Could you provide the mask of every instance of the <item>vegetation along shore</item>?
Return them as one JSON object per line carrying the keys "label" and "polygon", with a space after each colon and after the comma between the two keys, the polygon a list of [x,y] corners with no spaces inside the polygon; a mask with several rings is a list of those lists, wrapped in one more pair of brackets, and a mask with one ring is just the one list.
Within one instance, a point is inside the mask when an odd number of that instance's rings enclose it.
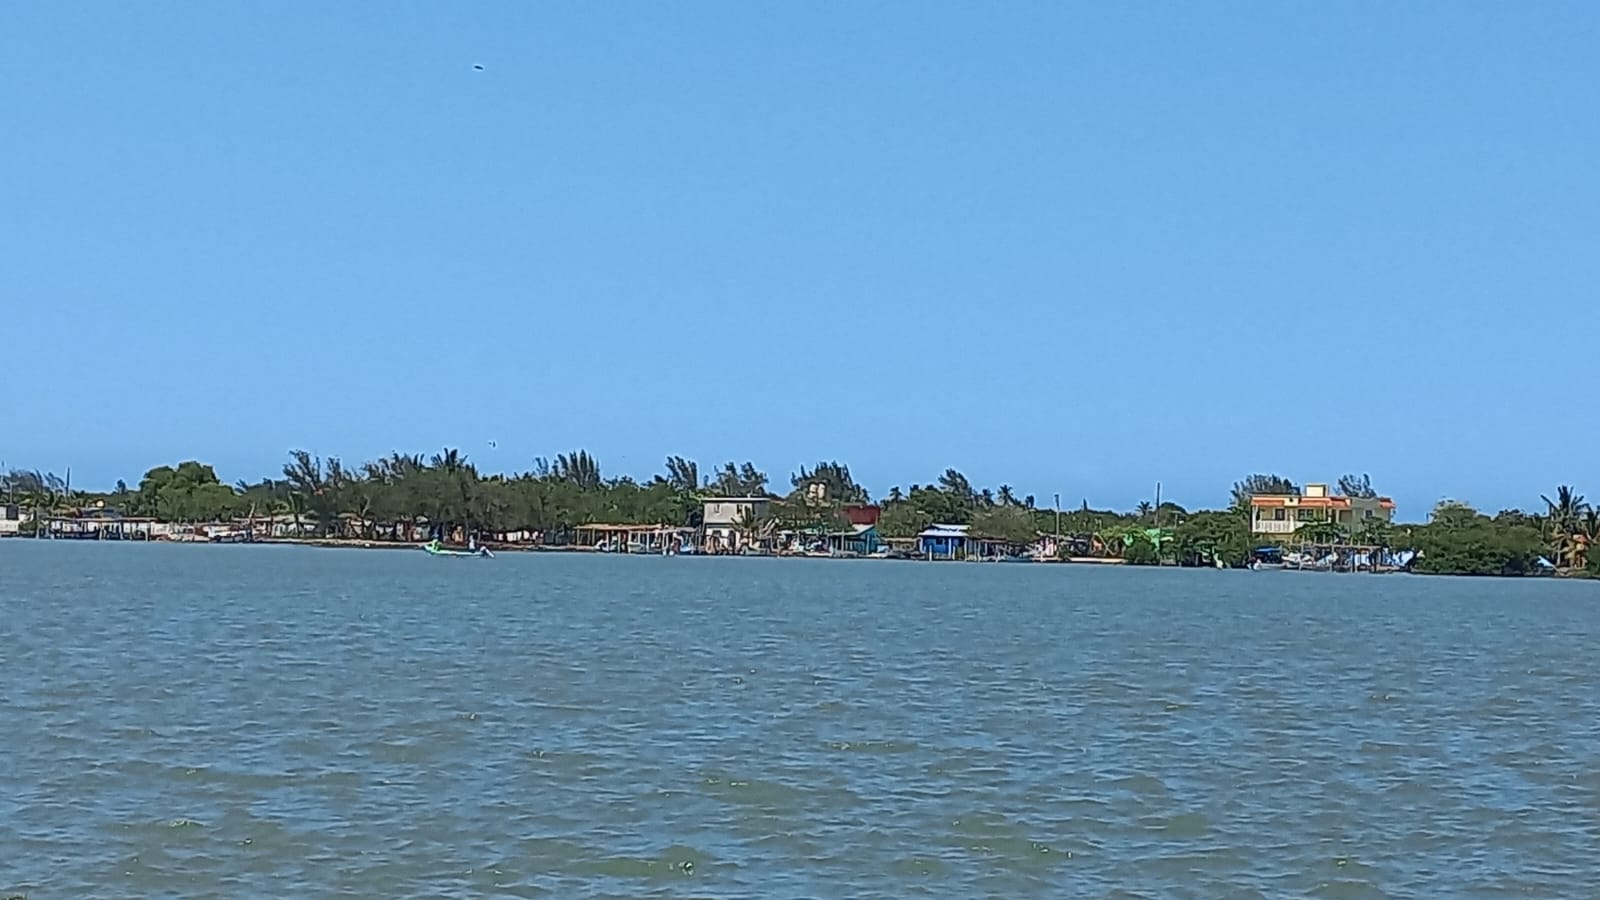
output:
{"label": "vegetation along shore", "polygon": [[68,479],[39,469],[0,473],[0,536],[221,542],[274,540],[406,547],[429,539],[515,548],[677,553],[719,553],[1098,562],[1118,564],[1423,572],[1436,574],[1600,576],[1600,513],[1574,489],[1563,484],[1529,510],[1508,509],[1489,514],[1450,500],[1437,505],[1423,522],[1405,523],[1365,476],[1303,486],[1278,475],[1253,474],[1236,483],[1226,509],[1188,509],[1173,502],[1142,502],[1132,511],[1098,509],[1017,495],[1009,485],[979,489],[955,468],[874,499],[842,463],[827,460],[792,473],[781,487],[749,461],[702,472],[696,462],[673,455],[654,478],[605,477],[598,459],[582,450],[536,461],[529,471],[486,475],[456,449],[429,455],[396,454],[356,466],[295,450],[277,477],[224,485],[211,467],[194,460],[148,470],[134,488],[120,481],[109,493],[73,490]]}

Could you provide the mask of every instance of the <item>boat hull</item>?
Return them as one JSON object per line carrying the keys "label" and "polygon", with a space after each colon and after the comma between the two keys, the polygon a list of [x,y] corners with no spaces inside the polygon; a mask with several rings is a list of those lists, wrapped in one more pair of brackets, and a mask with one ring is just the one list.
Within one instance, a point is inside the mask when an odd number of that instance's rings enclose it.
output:
{"label": "boat hull", "polygon": [[421,549],[430,556],[450,558],[492,558],[492,553],[485,548],[477,550],[455,550],[424,545]]}

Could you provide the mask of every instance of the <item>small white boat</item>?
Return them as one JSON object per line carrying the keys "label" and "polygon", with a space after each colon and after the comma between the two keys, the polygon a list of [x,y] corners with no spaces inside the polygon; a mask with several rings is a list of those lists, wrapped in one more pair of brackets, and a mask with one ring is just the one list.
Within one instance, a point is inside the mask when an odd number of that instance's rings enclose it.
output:
{"label": "small white boat", "polygon": [[493,553],[486,547],[477,547],[469,549],[452,549],[444,547],[436,540],[420,546],[422,550],[432,556],[456,558],[482,558],[489,559],[493,558]]}

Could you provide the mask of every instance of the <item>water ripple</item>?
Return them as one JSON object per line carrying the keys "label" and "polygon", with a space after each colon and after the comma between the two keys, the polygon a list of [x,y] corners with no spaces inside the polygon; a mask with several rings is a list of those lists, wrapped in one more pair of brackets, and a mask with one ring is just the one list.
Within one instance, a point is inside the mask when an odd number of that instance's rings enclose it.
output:
{"label": "water ripple", "polygon": [[297,896],[963,896],[1231,897],[1580,896],[1592,890],[1600,831],[1600,671],[1590,662],[1600,629],[1600,590],[1576,583],[1028,567],[504,555],[491,564],[445,565],[421,555],[246,547],[135,547],[11,542],[0,545],[0,731],[0,897],[243,896],[262,887]]}

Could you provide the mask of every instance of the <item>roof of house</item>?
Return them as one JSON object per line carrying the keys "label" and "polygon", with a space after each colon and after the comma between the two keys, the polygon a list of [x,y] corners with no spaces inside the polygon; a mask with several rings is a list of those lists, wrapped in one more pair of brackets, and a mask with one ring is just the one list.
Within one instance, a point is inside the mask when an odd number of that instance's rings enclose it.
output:
{"label": "roof of house", "polygon": [[842,511],[846,519],[853,524],[875,524],[881,517],[881,507],[871,504],[851,504],[843,507]]}
{"label": "roof of house", "polygon": [[[1251,506],[1264,508],[1281,507],[1295,507],[1325,509],[1348,509],[1352,507],[1351,498],[1339,496],[1258,495],[1252,495]],[[1380,507],[1392,509],[1395,505],[1392,499],[1385,497],[1376,498]]]}
{"label": "roof of house", "polygon": [[964,525],[934,524],[918,534],[918,538],[964,538],[968,536],[968,526]]}

